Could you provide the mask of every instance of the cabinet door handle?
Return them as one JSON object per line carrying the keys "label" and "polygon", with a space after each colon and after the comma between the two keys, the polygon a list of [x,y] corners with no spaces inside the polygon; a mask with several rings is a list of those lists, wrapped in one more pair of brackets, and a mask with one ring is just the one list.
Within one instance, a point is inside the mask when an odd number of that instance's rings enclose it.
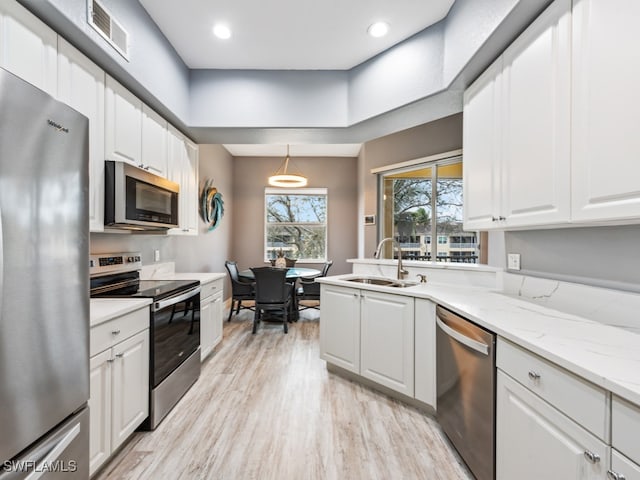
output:
{"label": "cabinet door handle", "polygon": [[615,472],[611,470],[608,470],[607,473],[607,478],[610,480],[626,480],[626,477],[622,474]]}
{"label": "cabinet door handle", "polygon": [[502,216],[499,216],[498,219],[499,221],[503,221],[506,220],[506,217]]}
{"label": "cabinet door handle", "polygon": [[108,359],[107,362],[109,363],[113,363],[114,361],[114,359]]}
{"label": "cabinet door handle", "polygon": [[528,374],[529,378],[534,381],[539,380],[541,376],[540,375],[540,374],[534,371],[529,371]]}
{"label": "cabinet door handle", "polygon": [[594,464],[599,462],[601,457],[597,454],[593,452],[586,450],[585,449],[584,456],[590,463]]}
{"label": "cabinet door handle", "polygon": [[491,221],[494,222],[498,221],[498,218],[497,217],[493,217],[492,215]]}
{"label": "cabinet door handle", "polygon": [[112,330],[112,335],[116,335],[120,334],[121,330],[114,330],[113,332]]}
{"label": "cabinet door handle", "polygon": [[119,353],[114,356],[117,358],[122,358],[124,355],[124,353]]}

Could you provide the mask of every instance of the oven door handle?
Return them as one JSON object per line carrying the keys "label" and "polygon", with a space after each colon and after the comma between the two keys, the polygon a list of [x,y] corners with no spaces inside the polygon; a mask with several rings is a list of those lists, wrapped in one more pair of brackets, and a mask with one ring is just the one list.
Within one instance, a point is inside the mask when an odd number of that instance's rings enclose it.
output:
{"label": "oven door handle", "polygon": [[484,355],[489,355],[489,347],[486,343],[479,342],[464,335],[456,330],[452,328],[444,322],[438,317],[436,317],[436,322],[438,326],[442,331],[455,340],[464,345],[470,348],[475,351]]}
{"label": "oven door handle", "polygon": [[155,312],[165,308],[181,302],[190,298],[200,293],[202,287],[198,286],[182,294],[165,299],[154,303],[153,306],[152,311]]}

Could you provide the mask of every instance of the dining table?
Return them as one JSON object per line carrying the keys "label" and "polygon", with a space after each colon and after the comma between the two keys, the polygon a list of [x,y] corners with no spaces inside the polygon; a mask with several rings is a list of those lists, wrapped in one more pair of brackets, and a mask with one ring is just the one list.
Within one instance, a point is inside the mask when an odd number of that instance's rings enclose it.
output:
{"label": "dining table", "polygon": [[[300,278],[310,278],[321,275],[321,270],[311,268],[293,267],[284,267],[287,269],[286,276],[287,279],[292,280]],[[254,280],[254,275],[251,269],[247,269],[239,272],[238,276],[247,279]]]}
{"label": "dining table", "polygon": [[[283,267],[287,269],[286,276],[286,280],[291,280],[294,285],[293,296],[293,316],[294,322],[298,320],[299,316],[297,298],[296,294],[295,283],[298,278],[311,278],[319,276],[322,272],[318,269],[298,267]],[[238,276],[246,280],[254,280],[254,275],[252,269],[246,269],[238,272]]]}

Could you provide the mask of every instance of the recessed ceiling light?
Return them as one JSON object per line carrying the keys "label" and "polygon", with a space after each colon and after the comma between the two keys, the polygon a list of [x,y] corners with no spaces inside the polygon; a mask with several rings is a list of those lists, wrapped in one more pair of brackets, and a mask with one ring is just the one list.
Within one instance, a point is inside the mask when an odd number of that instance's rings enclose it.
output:
{"label": "recessed ceiling light", "polygon": [[227,39],[231,37],[231,32],[229,28],[225,25],[221,24],[216,24],[213,28],[213,32],[216,37],[220,39]]}
{"label": "recessed ceiling light", "polygon": [[385,22],[379,21],[381,22],[376,22],[370,25],[367,30],[370,36],[378,38],[386,35],[389,29],[389,25]]}

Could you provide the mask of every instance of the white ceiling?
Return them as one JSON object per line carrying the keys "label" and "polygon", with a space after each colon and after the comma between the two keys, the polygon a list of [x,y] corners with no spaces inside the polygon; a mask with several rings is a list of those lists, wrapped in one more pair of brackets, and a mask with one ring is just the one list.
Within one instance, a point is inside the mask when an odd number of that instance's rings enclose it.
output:
{"label": "white ceiling", "polygon": [[[456,0],[192,0],[139,0],[190,69],[335,70],[350,69],[444,18]],[[361,144],[290,145],[290,156],[331,156],[354,157],[358,155]],[[286,145],[223,145],[234,156],[286,156]],[[382,20],[389,24],[389,33],[383,38],[371,38],[366,31],[373,22]],[[230,40],[220,40],[213,35],[212,28],[217,21],[226,24],[233,31]]]}
{"label": "white ceiling", "polygon": [[[362,144],[291,144],[289,148],[290,157],[357,157]],[[287,145],[271,144],[224,144],[223,146],[235,157],[245,156],[252,157],[285,157],[287,150]]]}
{"label": "white ceiling", "polygon": [[[455,0],[199,0],[139,0],[189,68],[197,69],[344,70],[357,65],[444,18]],[[381,20],[390,25],[389,33],[384,38],[372,38],[367,33],[368,25]],[[217,22],[225,23],[233,31],[230,40],[220,40],[213,36],[212,27]]]}

